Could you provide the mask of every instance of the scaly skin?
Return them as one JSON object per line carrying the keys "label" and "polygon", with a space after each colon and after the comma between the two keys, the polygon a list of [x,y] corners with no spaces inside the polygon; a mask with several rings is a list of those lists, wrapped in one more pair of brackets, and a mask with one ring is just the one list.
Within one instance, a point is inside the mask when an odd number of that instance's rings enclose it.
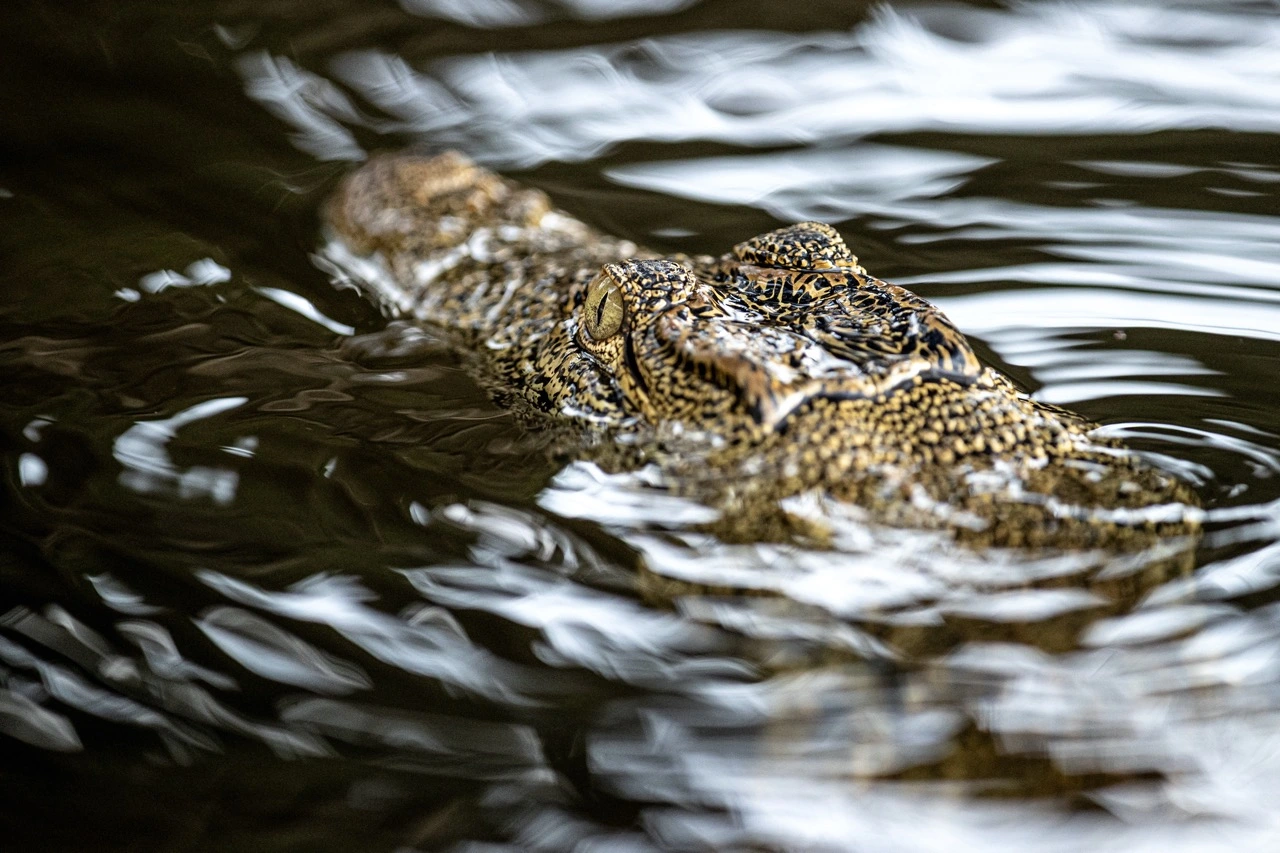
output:
{"label": "scaly skin", "polygon": [[808,494],[835,501],[879,523],[946,530],[976,546],[1137,549],[1198,530],[1194,494],[1170,475],[1146,465],[1120,445],[1090,436],[1091,425],[1070,413],[1037,403],[978,360],[967,341],[938,309],[911,293],[867,275],[833,228],[805,222],[748,240],[721,257],[662,257],[624,240],[600,234],[552,206],[543,192],[518,186],[450,152],[433,159],[402,155],[375,158],[346,179],[325,211],[335,241],[327,250],[338,264],[379,272],[355,277],[357,285],[390,316],[413,319],[441,330],[499,404],[515,410],[526,422],[561,428],[561,445],[614,469],[654,464],[669,487],[722,510],[716,532],[734,539],[775,539],[816,532],[786,509],[787,499]]}

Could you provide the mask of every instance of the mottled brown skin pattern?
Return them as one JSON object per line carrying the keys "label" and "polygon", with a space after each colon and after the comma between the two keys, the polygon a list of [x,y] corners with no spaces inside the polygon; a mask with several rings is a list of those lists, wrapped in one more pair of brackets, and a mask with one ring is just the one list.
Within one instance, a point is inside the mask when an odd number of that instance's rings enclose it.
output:
{"label": "mottled brown skin pattern", "polygon": [[494,398],[529,421],[561,427],[579,453],[614,468],[654,464],[669,487],[723,510],[717,533],[744,540],[822,534],[787,511],[785,499],[808,494],[834,500],[879,523],[946,530],[976,546],[1136,549],[1197,530],[1191,490],[1116,444],[1090,436],[1091,425],[1067,412],[1037,403],[978,360],[966,340],[940,311],[917,296],[868,275],[833,228],[805,222],[747,240],[720,257],[665,257],[601,233],[552,208],[545,194],[507,181],[450,152],[432,159],[401,155],[375,158],[347,178],[326,209],[337,251],[377,259],[386,273],[356,283],[391,316],[415,319],[444,332]]}

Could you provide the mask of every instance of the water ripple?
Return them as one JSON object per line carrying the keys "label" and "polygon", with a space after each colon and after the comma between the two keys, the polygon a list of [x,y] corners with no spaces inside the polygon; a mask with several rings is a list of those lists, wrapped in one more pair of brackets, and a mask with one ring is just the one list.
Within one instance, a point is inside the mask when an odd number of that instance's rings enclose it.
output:
{"label": "water ripple", "polygon": [[[180,840],[199,837],[213,803],[242,847],[341,825],[408,826],[387,848],[673,849],[1237,851],[1273,849],[1280,834],[1280,510],[1274,365],[1280,332],[1280,172],[1269,149],[1280,126],[1280,21],[1270,3],[1049,2],[977,7],[929,2],[878,11],[843,30],[863,7],[799,12],[785,27],[819,18],[826,32],[784,32],[776,8],[706,4],[669,20],[620,21],[685,10],[693,1],[505,0],[302,3],[286,0],[265,11],[219,2],[214,40],[159,20],[125,50],[109,23],[93,34],[114,66],[85,86],[73,69],[98,69],[87,53],[66,66],[76,108],[47,126],[58,155],[10,193],[43,226],[10,229],[31,300],[15,300],[0,358],[15,381],[3,401],[9,513],[0,620],[0,738],[37,758],[0,772],[14,813],[30,804],[82,813],[89,846],[112,841],[95,816],[167,813],[174,788]],[[376,310],[324,282],[354,258],[307,256],[316,213],[308,190],[372,148],[457,148],[504,170],[550,164],[530,177],[595,225],[670,249],[715,252],[776,220],[829,219],[869,267],[939,303],[988,358],[1045,400],[1068,402],[1199,491],[1206,535],[1136,554],[971,552],[933,534],[879,529],[854,508],[805,494],[784,509],[831,530],[824,545],[722,542],[705,531],[717,511],[669,493],[650,470],[624,475],[550,460],[470,383],[434,333],[402,322],[375,333]],[[114,95],[153,79],[183,81],[181,107],[160,133]],[[140,146],[107,177],[74,112],[94,105],[92,137]],[[234,808],[282,779],[295,786]],[[333,848],[380,846],[334,833]],[[153,105],[173,87],[145,90]]]}
{"label": "water ripple", "polygon": [[[507,167],[593,157],[621,141],[706,139],[756,146],[857,138],[879,133],[932,131],[998,134],[1109,134],[1212,127],[1264,132],[1280,130],[1279,23],[1275,16],[1230,3],[1206,7],[1093,2],[1024,4],[999,14],[928,6],[912,17],[885,9],[852,31],[827,33],[715,32],[664,36],[627,44],[539,52],[455,56],[419,70],[394,54],[356,50],[333,60],[333,71],[343,83],[387,118],[369,118],[330,83],[284,60],[259,54],[241,66],[252,95],[299,129],[298,144],[322,157],[349,159],[357,143],[341,124],[370,125],[381,131],[412,134],[440,147],[458,147],[487,162]],[[1193,34],[1201,42],[1193,52],[1169,33]],[[965,40],[950,38],[948,31],[968,33]]]}
{"label": "water ripple", "polygon": [[270,591],[215,572],[201,572],[201,580],[231,600],[284,617],[327,625],[376,659],[415,675],[438,680],[449,690],[458,694],[480,696],[514,707],[537,707],[546,705],[556,695],[572,688],[571,683],[551,677],[546,673],[509,662],[471,643],[458,623],[447,611],[438,608],[419,611],[407,619],[387,615],[363,603],[370,596],[350,579],[315,577],[285,591]]}

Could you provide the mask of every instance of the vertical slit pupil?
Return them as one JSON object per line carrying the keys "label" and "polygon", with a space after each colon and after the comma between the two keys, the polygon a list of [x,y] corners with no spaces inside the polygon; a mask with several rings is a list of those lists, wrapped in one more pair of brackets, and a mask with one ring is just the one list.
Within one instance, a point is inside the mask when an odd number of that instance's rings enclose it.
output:
{"label": "vertical slit pupil", "polygon": [[603,330],[605,311],[608,298],[607,293],[598,300],[595,313],[595,325],[598,330]]}

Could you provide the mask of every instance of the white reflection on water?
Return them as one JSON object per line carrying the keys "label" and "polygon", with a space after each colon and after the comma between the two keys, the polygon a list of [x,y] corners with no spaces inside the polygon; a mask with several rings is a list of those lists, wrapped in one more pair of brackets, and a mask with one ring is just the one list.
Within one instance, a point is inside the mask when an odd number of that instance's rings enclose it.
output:
{"label": "white reflection on water", "polygon": [[615,475],[607,474],[592,462],[575,461],[556,473],[550,486],[539,495],[538,502],[544,509],[563,516],[588,519],[604,524],[624,524],[629,527],[648,526],[686,526],[715,521],[720,515],[717,510],[671,493],[650,480],[645,471]]}
{"label": "white reflection on water", "polygon": [[224,283],[230,280],[231,276],[230,270],[209,258],[203,258],[188,265],[184,274],[168,269],[161,270],[143,275],[139,281],[139,289],[129,288],[122,288],[115,291],[114,295],[128,302],[135,302],[141,299],[143,293],[156,294],[172,287],[180,288]]}
{"label": "white reflection on water", "polygon": [[117,623],[116,629],[139,649],[148,668],[162,679],[181,681],[199,681],[221,690],[228,691],[236,689],[236,682],[228,676],[185,658],[171,634],[160,624],[139,619]]}
{"label": "white reflection on water", "polygon": [[[661,838],[697,838],[715,850],[771,841],[790,849],[875,850],[1008,849],[1067,850],[1265,850],[1280,834],[1274,806],[1280,772],[1277,702],[1280,698],[1280,667],[1273,613],[1243,614],[1228,607],[1190,611],[1180,626],[1191,634],[1152,644],[1139,641],[1051,657],[1019,645],[971,644],[892,689],[854,675],[779,676],[770,683],[700,693],[697,701],[628,702],[636,723],[602,732],[591,744],[594,766],[620,790],[645,801],[681,806],[692,802],[729,810],[732,820],[677,808],[652,808],[648,816]],[[980,781],[867,786],[863,777],[934,759],[960,724],[956,709],[998,740],[1003,756],[1048,757],[1066,773],[1129,773],[1153,770],[1167,775],[1155,781],[1127,781],[1088,795],[1120,821],[1100,815],[1062,813],[1050,805],[955,799],[945,794],[982,788]]]}
{"label": "white reflection on water", "polygon": [[112,451],[114,458],[125,468],[118,477],[122,484],[143,494],[174,494],[183,499],[204,496],[221,505],[229,505],[234,499],[240,475],[234,470],[201,465],[180,469],[173,462],[166,448],[184,426],[241,406],[247,401],[247,397],[228,397],[210,400],[189,407],[166,419],[139,421],[115,439]]}
{"label": "white reflection on water", "polygon": [[515,707],[545,706],[556,692],[566,689],[566,685],[546,674],[507,661],[472,643],[452,615],[440,608],[426,609],[401,617],[385,614],[364,603],[372,596],[351,579],[319,577],[309,579],[286,591],[271,591],[216,572],[205,571],[198,574],[205,583],[233,601],[283,617],[321,624],[334,630],[374,658],[415,675],[438,680],[449,692],[483,697]]}
{"label": "white reflection on water", "polygon": [[[561,687],[540,691],[534,683],[579,669],[642,690],[610,703],[587,731],[587,763],[606,791],[638,800],[645,832],[669,849],[989,850],[1272,850],[1280,837],[1280,637],[1275,606],[1251,611],[1232,602],[1280,584],[1280,515],[1273,504],[1208,510],[1207,563],[1193,575],[1142,581],[1142,569],[1188,545],[1125,559],[1090,553],[1048,557],[963,551],[934,536],[873,529],[854,513],[800,499],[790,509],[834,524],[831,548],[727,544],[697,530],[715,511],[663,493],[641,474],[616,477],[579,463],[565,468],[536,499],[540,512],[460,500],[442,507],[408,506],[416,525],[471,533],[463,564],[400,569],[426,606],[391,617],[352,588],[270,591],[215,572],[202,577],[230,600],[274,616],[328,625],[377,660],[515,708],[552,707]],[[753,205],[781,219],[856,220],[906,249],[942,240],[962,244],[955,267],[907,278],[1009,363],[1029,368],[1047,401],[1073,402],[1110,394],[1227,395],[1217,362],[1143,348],[1097,348],[1097,331],[1160,328],[1269,342],[1280,341],[1280,217],[1107,198],[1126,182],[1195,179],[1198,193],[1271,193],[1280,176],[1274,163],[1167,163],[1088,158],[1058,164],[1086,180],[1045,182],[1045,191],[1077,193],[1079,204],[977,195],[992,158],[859,140],[898,133],[1140,136],[1174,128],[1280,132],[1280,18],[1265,6],[1087,2],[1023,4],[995,11],[921,6],[921,22],[888,10],[848,33],[707,32],[553,51],[448,56],[422,65],[385,51],[355,50],[312,70],[261,52],[241,60],[250,94],[296,130],[296,145],[324,160],[363,157],[355,128],[460,150],[503,168],[591,158],[626,141],[711,141],[744,147],[822,145],[779,152],[609,165],[614,183],[704,202]],[[1205,429],[1128,422],[1108,433],[1230,461],[1263,477],[1277,470],[1274,437],[1222,422]],[[381,709],[318,698],[283,711],[306,729],[356,741],[380,730],[413,750],[433,741],[433,724]],[[1043,762],[1103,811],[1071,814],[1057,789],[1037,802],[972,798],[1020,776],[981,761]],[[544,513],[601,526],[633,553],[662,610],[642,605],[590,549]],[[528,630],[543,670],[515,666],[473,644],[451,614],[476,611]],[[480,26],[530,22],[529,6],[403,0],[422,13]],[[568,818],[548,811],[520,821],[526,837],[565,838]],[[959,639],[942,657],[914,656],[911,640],[952,630]],[[876,778],[949,760],[976,762],[910,782]],[[1202,484],[1214,480],[1207,467],[1170,458],[1157,461]],[[1058,630],[1080,640],[1051,655],[1035,645]],[[680,583],[762,594],[680,596]],[[1133,580],[1128,599],[1114,603],[1104,582]],[[958,738],[972,729],[992,744],[987,754]],[[1116,774],[1105,788],[1081,780],[1089,774]],[[739,661],[737,640],[759,653]]]}
{"label": "white reflection on water", "polygon": [[[1143,326],[1197,330],[1280,340],[1280,219],[1219,212],[1172,210],[1135,206],[1117,210],[1041,206],[991,199],[924,197],[938,191],[937,180],[969,171],[971,158],[936,151],[862,146],[852,152],[814,151],[649,163],[611,169],[609,174],[618,182],[700,200],[760,206],[785,221],[860,215],[927,226],[941,239],[1033,241],[1041,251],[1064,260],[897,277],[894,282],[905,285],[1016,282],[1059,287],[932,297],[964,331],[983,335],[1009,327],[1097,328]],[[848,179],[836,163],[863,159],[891,164],[886,182],[867,176]],[[897,176],[912,175],[917,181],[903,184]]]}
{"label": "white reflection on water", "polygon": [[[553,18],[565,16],[592,20],[668,14],[695,4],[699,0],[541,0],[535,3],[528,0],[400,0],[401,6],[413,13],[429,17],[438,17],[474,27],[512,27],[541,23]],[[551,9],[557,10],[560,14],[553,15]]]}
{"label": "white reflection on water", "polygon": [[351,335],[355,334],[355,328],[349,325],[340,323],[328,317],[318,310],[312,302],[299,294],[278,288],[260,286],[252,288],[254,291],[337,334],[342,335]]}
{"label": "white reflection on water", "polygon": [[542,631],[546,644],[537,651],[541,660],[555,667],[578,666],[625,683],[660,688],[683,681],[749,676],[753,671],[746,664],[710,657],[716,646],[716,635],[704,628],[612,594],[600,593],[562,578],[505,561],[486,566],[408,570],[403,573],[427,600],[453,608],[484,610]]}
{"label": "white reflection on water", "polygon": [[[789,512],[827,527],[831,542],[830,549],[764,542],[744,544],[726,543],[698,530],[698,525],[716,517],[716,512],[691,501],[667,495],[666,512],[652,512],[644,499],[653,489],[633,474],[606,474],[593,465],[579,462],[566,467],[538,497],[539,505],[560,515],[602,523],[640,554],[649,570],[671,580],[714,587],[771,592],[848,618],[945,600],[958,609],[976,589],[989,598],[999,589],[1019,589],[1027,584],[1082,576],[1106,566],[1128,565],[1130,571],[1184,549],[1188,543],[1172,540],[1157,549],[1133,557],[1132,566],[1110,554],[1086,551],[1033,557],[1019,551],[988,550],[980,553],[951,543],[946,535],[913,530],[897,530],[871,525],[858,508],[812,495],[801,495],[783,504]],[[1058,609],[1061,590],[1043,590],[1027,597],[1001,619],[1040,618],[1035,614]]]}
{"label": "white reflection on water", "polygon": [[320,76],[301,68],[288,59],[257,51],[242,55],[236,66],[246,81],[246,93],[278,118],[296,128],[291,140],[301,149],[323,160],[359,160],[364,156],[363,150],[344,124],[361,124],[362,120],[346,95],[336,86]]}
{"label": "white reflection on water", "polygon": [[17,740],[40,748],[63,752],[80,751],[83,746],[70,721],[64,716],[48,710],[23,694],[7,688],[0,688],[0,731]]}
{"label": "white reflection on water", "polygon": [[[216,738],[199,727],[203,726],[256,739],[282,757],[329,755],[329,748],[307,732],[293,732],[273,722],[258,722],[228,707],[210,691],[172,670],[167,675],[141,668],[136,660],[116,650],[101,636],[55,605],[40,614],[18,607],[0,616],[0,625],[26,640],[35,651],[0,636],[0,663],[35,680],[13,679],[10,684],[26,684],[26,697],[99,719],[155,732],[175,760],[186,764],[193,749],[208,751],[218,748]],[[66,716],[45,706],[46,715],[36,717],[38,728],[12,727],[11,733],[24,739],[36,733],[60,739],[50,748],[75,749],[79,739]]]}
{"label": "white reflection on water", "polygon": [[[352,52],[334,61],[333,73],[390,120],[363,118],[325,82],[303,89],[285,61],[246,64],[251,93],[304,133],[309,151],[328,139],[325,158],[348,158],[353,137],[336,129],[334,121],[363,123],[419,136],[434,147],[458,147],[487,162],[505,166],[529,166],[550,159],[586,159],[621,141],[708,139],[755,146],[862,137],[877,133],[928,131],[988,133],[1142,133],[1171,128],[1225,127],[1265,132],[1280,129],[1280,53],[1280,17],[1238,6],[1174,7],[1143,3],[1020,4],[1001,13],[940,7],[917,9],[925,24],[886,9],[852,31],[819,33],[703,32],[558,51],[452,57],[418,70],[394,55],[372,51]],[[941,34],[948,31],[965,32],[964,41]]]}
{"label": "white reflection on water", "polygon": [[371,687],[373,683],[364,671],[350,662],[336,658],[253,613],[238,608],[218,607],[203,614],[196,622],[201,631],[222,651],[253,673],[278,682],[305,688],[321,694],[344,694]]}
{"label": "white reflection on water", "polygon": [[18,463],[19,482],[25,487],[33,487],[43,485],[47,479],[48,473],[48,466],[41,457],[33,453],[24,453],[19,456]]}
{"label": "white reflection on water", "polygon": [[146,603],[142,595],[127,586],[108,572],[95,575],[87,575],[86,579],[92,586],[94,591],[105,606],[117,612],[137,616],[149,615],[160,612],[163,608]]}
{"label": "white reflection on water", "polygon": [[[1156,438],[1172,447],[1211,448],[1240,458],[1258,479],[1267,479],[1280,473],[1280,451],[1274,442],[1275,436],[1246,429],[1240,424],[1220,420],[1211,423],[1214,429],[1203,429],[1187,426],[1133,422],[1109,425],[1100,429],[1101,434],[1130,441],[1145,438]],[[1222,521],[1238,521],[1258,515],[1264,518],[1274,517],[1274,506],[1260,506],[1213,510],[1210,517]],[[1212,472],[1187,460],[1182,460],[1178,469],[1193,482],[1212,476]],[[1263,443],[1243,437],[1252,433],[1254,438],[1263,438]]]}
{"label": "white reflection on water", "polygon": [[[1045,328],[1163,328],[1280,341],[1280,305],[1236,302],[1228,298],[1215,299],[1146,294],[1086,287],[1018,290],[940,297],[933,299],[962,330],[990,340],[994,349],[1019,364],[1019,356],[1003,353],[999,342],[1003,329],[1025,329],[1033,319]],[[1095,399],[1108,393],[1172,393],[1220,397],[1224,392],[1211,388],[1168,382],[1120,382],[1115,378],[1121,363],[1108,364],[1095,353],[1094,371],[1086,360],[1075,363],[1076,381],[1061,382],[1065,375],[1036,372],[1036,377],[1048,386],[1037,395],[1048,402],[1063,403],[1083,399]],[[1180,360],[1168,363],[1170,371],[1186,375],[1206,375],[1212,371]],[[1137,365],[1136,376],[1151,377]],[[1032,357],[1044,359],[1047,355],[1037,350]]]}
{"label": "white reflection on water", "polygon": [[853,148],[813,149],[744,156],[717,157],[638,164],[608,169],[606,173],[614,182],[677,196],[725,204],[747,204],[765,209],[783,221],[816,220],[841,221],[863,214],[896,212],[909,202],[937,198],[960,186],[969,174],[994,160],[951,152],[864,143]]}
{"label": "white reflection on water", "polygon": [[1274,312],[1280,295],[1276,292],[1280,263],[1274,248],[1280,235],[1280,219],[1209,211],[1183,211],[1134,206],[1119,210],[1051,208],[983,200],[950,201],[936,206],[922,219],[956,237],[972,240],[1017,239],[1035,241],[1048,254],[1068,260],[962,271],[931,275],[930,282],[955,283],[996,280],[1095,286],[1192,296],[1198,295],[1251,303],[1249,307],[1266,312],[1267,320],[1262,328],[1275,333]]}
{"label": "white reflection on water", "polygon": [[[649,572],[687,582],[773,592],[776,598],[691,596],[673,602],[685,618],[762,641],[828,649],[864,661],[899,659],[894,629],[934,631],[958,616],[980,627],[1045,625],[1083,613],[1086,627],[1078,650],[1049,656],[1025,644],[968,641],[949,655],[889,683],[850,663],[788,673],[785,653],[773,659],[784,671],[753,683],[670,678],[665,693],[617,702],[589,742],[591,766],[611,791],[648,803],[644,825],[669,847],[724,849],[775,844],[787,849],[873,850],[1020,849],[1129,851],[1262,849],[1280,834],[1274,811],[1280,756],[1280,655],[1274,608],[1252,612],[1196,599],[1234,597],[1247,590],[1236,582],[1209,596],[1202,579],[1253,572],[1248,591],[1275,587],[1279,564],[1273,547],[1210,564],[1193,577],[1165,582],[1129,613],[1088,623],[1103,597],[1084,588],[1028,589],[1027,583],[1130,574],[1155,558],[1078,554],[1043,559],[971,553],[898,532],[869,530],[851,517],[837,537],[841,549],[826,552],[771,544],[729,545],[685,529],[692,524],[640,514],[628,522],[618,516],[644,486],[631,477],[583,471],[552,483],[539,503],[599,520],[642,555]],[[543,575],[492,563],[489,569],[423,570],[413,581],[433,601],[489,610],[541,628],[547,637],[592,617],[571,604],[582,597]],[[1069,779],[1111,773],[1118,783],[1085,792],[1105,814],[1066,814],[1052,800],[1014,805],[951,796],[1000,788],[999,773],[982,761],[1047,761]],[[872,779],[958,756],[955,738],[969,725],[994,741],[995,758],[971,749],[972,764],[948,781],[872,784]],[[592,656],[634,653],[635,639],[621,645],[600,642],[578,662],[606,674]],[[601,613],[628,635],[618,604],[605,599]],[[890,629],[888,644],[863,630],[878,623]],[[1264,520],[1279,516],[1252,506],[1234,511]],[[564,606],[540,607],[545,590],[554,590]],[[1255,538],[1274,539],[1274,524]]]}
{"label": "white reflection on water", "polygon": [[[278,721],[262,722],[236,712],[194,681],[203,681],[224,695],[240,689],[233,679],[185,659],[165,627],[138,619],[115,626],[143,652],[143,659],[132,657],[55,606],[40,615],[19,607],[0,615],[0,627],[13,631],[26,645],[0,636],[0,671],[8,677],[0,692],[0,733],[37,747],[60,751],[77,751],[85,747],[69,716],[56,709],[155,732],[174,760],[188,764],[194,751],[218,751],[220,733],[232,733],[261,741],[283,758],[330,756],[333,742],[387,749],[396,765],[425,772],[445,772],[452,778],[503,779],[546,783],[554,778],[545,767],[538,739],[529,727],[365,705],[304,693],[280,701]],[[339,661],[247,611],[222,606],[204,615],[200,628],[239,663],[261,676],[324,694],[370,686],[366,677],[350,664]],[[76,667],[48,659],[65,657]],[[228,638],[232,632],[252,639]]]}

